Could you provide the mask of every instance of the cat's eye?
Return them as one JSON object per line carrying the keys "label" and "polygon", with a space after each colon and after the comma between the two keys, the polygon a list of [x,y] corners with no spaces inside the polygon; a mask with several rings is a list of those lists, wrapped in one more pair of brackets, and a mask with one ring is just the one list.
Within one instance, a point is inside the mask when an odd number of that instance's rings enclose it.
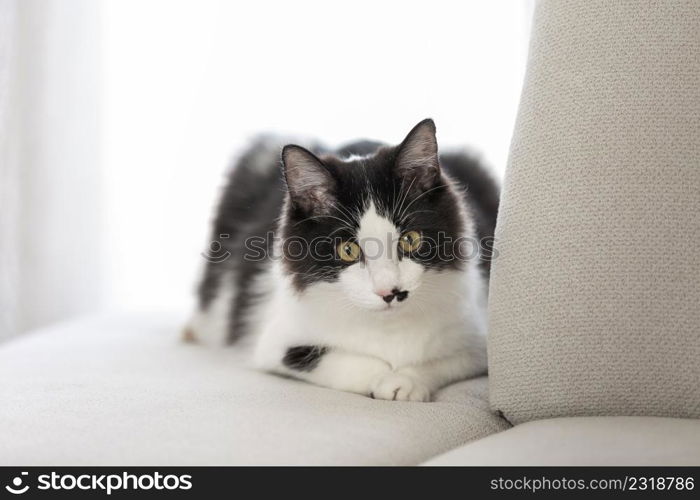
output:
{"label": "cat's eye", "polygon": [[354,262],[359,260],[361,254],[361,250],[358,244],[354,242],[350,241],[345,241],[338,244],[337,251],[341,259],[346,262]]}
{"label": "cat's eye", "polygon": [[421,244],[421,236],[419,232],[415,231],[407,231],[401,235],[399,241],[399,245],[401,249],[405,252],[412,252],[418,250]]}

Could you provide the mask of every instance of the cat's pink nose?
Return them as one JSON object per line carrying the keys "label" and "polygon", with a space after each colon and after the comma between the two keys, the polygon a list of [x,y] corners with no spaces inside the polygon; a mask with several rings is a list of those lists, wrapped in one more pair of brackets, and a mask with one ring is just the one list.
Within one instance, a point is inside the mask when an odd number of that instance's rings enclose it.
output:
{"label": "cat's pink nose", "polygon": [[383,290],[375,292],[377,295],[381,296],[384,301],[388,304],[392,302],[395,297],[399,303],[406,299],[408,295],[408,291],[404,290],[400,290],[397,288],[395,288],[390,291],[385,291]]}
{"label": "cat's pink nose", "polygon": [[379,291],[375,291],[375,294],[382,298],[386,303],[390,303],[394,298],[394,294],[392,291],[388,290],[377,290]]}

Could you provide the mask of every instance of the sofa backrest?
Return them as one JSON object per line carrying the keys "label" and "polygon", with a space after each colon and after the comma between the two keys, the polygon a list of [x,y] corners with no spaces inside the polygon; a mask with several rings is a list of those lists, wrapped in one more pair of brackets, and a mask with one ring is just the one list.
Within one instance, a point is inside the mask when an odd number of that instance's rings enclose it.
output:
{"label": "sofa backrest", "polygon": [[700,1],[610,0],[542,1],[536,7],[527,73],[509,159],[496,232],[498,254],[493,264],[489,304],[490,316],[489,361],[491,405],[515,423],[539,418],[580,415],[645,415],[700,418]]}

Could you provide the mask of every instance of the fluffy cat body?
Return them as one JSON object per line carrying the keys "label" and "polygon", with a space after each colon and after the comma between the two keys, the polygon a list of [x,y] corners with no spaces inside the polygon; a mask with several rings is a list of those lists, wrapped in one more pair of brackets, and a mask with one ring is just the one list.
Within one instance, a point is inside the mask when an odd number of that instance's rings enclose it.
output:
{"label": "fluffy cat body", "polygon": [[416,126],[399,146],[392,147],[370,142],[356,143],[333,153],[315,145],[313,152],[297,146],[286,146],[281,155],[284,179],[280,179],[279,150],[262,140],[243,155],[226,188],[214,224],[215,255],[210,254],[199,290],[199,306],[187,329],[195,339],[207,343],[235,342],[250,347],[254,364],[260,369],[293,377],[327,387],[392,400],[428,401],[437,389],[451,382],[485,373],[485,307],[490,256],[487,240],[492,237],[498,200],[497,186],[477,162],[460,154],[438,156],[434,123],[427,119]]}

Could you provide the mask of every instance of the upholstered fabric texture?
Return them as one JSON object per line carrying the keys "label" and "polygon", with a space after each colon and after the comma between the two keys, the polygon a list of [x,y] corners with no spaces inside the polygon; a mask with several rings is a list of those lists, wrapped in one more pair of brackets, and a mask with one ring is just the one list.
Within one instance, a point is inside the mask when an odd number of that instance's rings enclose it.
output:
{"label": "upholstered fabric texture", "polygon": [[532,421],[468,444],[428,461],[426,465],[451,466],[687,466],[700,466],[700,420],[637,416],[633,417],[570,417]]}
{"label": "upholstered fabric texture", "polygon": [[700,2],[640,0],[542,0],[536,7],[527,73],[509,159],[496,236],[498,252],[491,280],[489,360],[491,403],[513,423],[556,416],[597,415],[634,415],[700,417]]}
{"label": "upholstered fabric texture", "polygon": [[0,465],[240,465],[263,464],[290,465],[413,465],[468,442],[508,428],[508,424],[488,410],[486,377],[458,383],[439,391],[433,403],[389,402],[332,390],[247,369],[246,359],[237,348],[211,349],[179,342],[179,331],[185,321],[169,315],[148,315],[89,319],[46,329],[0,344]]}

